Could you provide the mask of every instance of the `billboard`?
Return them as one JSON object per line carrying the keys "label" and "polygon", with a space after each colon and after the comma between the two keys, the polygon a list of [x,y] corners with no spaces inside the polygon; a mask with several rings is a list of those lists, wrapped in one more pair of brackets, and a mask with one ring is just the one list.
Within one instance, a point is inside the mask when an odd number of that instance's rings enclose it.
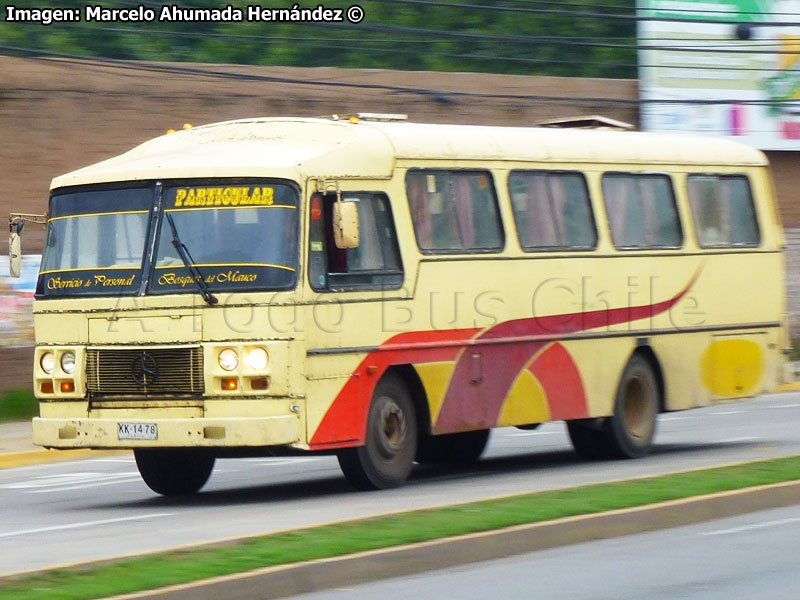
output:
{"label": "billboard", "polygon": [[39,268],[41,261],[41,255],[24,255],[22,261],[21,278],[14,278],[4,273],[0,277],[0,347],[17,347],[34,345],[32,306]]}
{"label": "billboard", "polygon": [[742,141],[762,150],[800,150],[800,0],[727,0],[717,1],[685,0],[637,0],[641,129],[647,131],[678,131],[723,136]]}

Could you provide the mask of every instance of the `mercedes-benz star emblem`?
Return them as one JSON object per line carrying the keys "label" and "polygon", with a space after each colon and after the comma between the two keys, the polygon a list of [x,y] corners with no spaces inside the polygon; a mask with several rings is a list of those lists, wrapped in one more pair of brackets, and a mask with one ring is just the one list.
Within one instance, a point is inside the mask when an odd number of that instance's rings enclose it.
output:
{"label": "mercedes-benz star emblem", "polygon": [[133,380],[140,386],[149,386],[154,384],[158,377],[158,366],[154,357],[146,352],[143,352],[132,361],[131,372]]}

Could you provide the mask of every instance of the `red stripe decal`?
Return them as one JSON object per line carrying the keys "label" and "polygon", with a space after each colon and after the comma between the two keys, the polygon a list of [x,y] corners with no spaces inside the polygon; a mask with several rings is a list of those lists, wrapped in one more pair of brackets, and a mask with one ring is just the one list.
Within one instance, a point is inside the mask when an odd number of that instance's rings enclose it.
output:
{"label": "red stripe decal", "polygon": [[548,347],[533,363],[529,368],[530,372],[537,378],[545,391],[552,420],[562,420],[589,417],[584,386],[580,374],[572,357],[560,343],[555,343]]}
{"label": "red stripe decal", "polygon": [[[501,323],[481,332],[477,329],[460,329],[407,332],[392,337],[377,350],[366,356],[335,399],[310,441],[311,447],[317,449],[363,444],[366,425],[366,413],[375,385],[387,368],[392,365],[458,360],[434,429],[438,433],[494,426],[511,385],[536,352],[552,341],[551,336],[569,334],[653,317],[670,309],[688,293],[700,274],[699,268],[684,289],[668,300],[648,305],[517,319]],[[585,400],[580,400],[583,388],[578,371],[565,349],[548,350],[530,367],[533,374],[539,378],[547,394],[553,419],[586,415]],[[540,336],[545,339],[514,342],[514,338]],[[564,375],[554,377],[548,369],[548,365]],[[371,375],[367,375],[367,367],[375,367]],[[491,343],[507,341],[513,343]]]}

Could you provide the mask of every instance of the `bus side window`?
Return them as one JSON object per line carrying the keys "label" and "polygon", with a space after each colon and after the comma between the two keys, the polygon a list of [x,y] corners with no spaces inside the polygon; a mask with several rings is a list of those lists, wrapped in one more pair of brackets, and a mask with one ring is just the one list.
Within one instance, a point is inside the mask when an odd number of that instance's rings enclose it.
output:
{"label": "bus side window", "polygon": [[408,172],[406,178],[406,188],[409,205],[418,245],[424,253],[465,253],[501,251],[505,242],[492,177],[489,171],[452,171],[415,169]]}
{"label": "bus side window", "polygon": [[315,194],[311,201],[311,223],[309,241],[309,277],[312,288],[318,291],[332,291],[352,289],[397,289],[402,285],[403,275],[397,240],[389,199],[384,193],[342,193],[342,201],[356,203],[358,208],[360,233],[359,247],[347,249],[337,248],[334,241],[333,226],[333,206],[337,199],[335,194]]}
{"label": "bus side window", "polygon": [[760,242],[760,234],[756,217],[749,181],[745,175],[704,175],[690,175],[688,179],[688,194],[694,220],[698,243],[702,247],[720,247],[757,246]]}
{"label": "bus side window", "polygon": [[597,236],[586,181],[582,174],[577,172],[513,171],[509,177],[509,188],[517,230],[521,246],[527,251],[550,249],[592,249],[596,247]]}
{"label": "bus side window", "polygon": [[602,178],[603,196],[612,236],[615,247],[623,249],[674,248],[680,247],[682,243],[682,232],[671,181],[668,175],[637,173],[605,173]]}

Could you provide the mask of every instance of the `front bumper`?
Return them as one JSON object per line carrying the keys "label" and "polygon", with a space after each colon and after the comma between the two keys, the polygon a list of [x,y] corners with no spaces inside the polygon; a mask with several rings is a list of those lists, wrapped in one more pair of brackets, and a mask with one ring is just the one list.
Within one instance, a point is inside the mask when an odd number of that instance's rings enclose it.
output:
{"label": "front bumper", "polygon": [[[250,447],[289,446],[304,448],[302,441],[302,424],[298,414],[255,418],[180,418],[158,419],[56,418],[33,418],[33,443],[49,448],[94,448],[99,449],[165,447]],[[157,425],[158,431],[157,439],[145,440],[118,439],[118,426],[119,422]]]}

